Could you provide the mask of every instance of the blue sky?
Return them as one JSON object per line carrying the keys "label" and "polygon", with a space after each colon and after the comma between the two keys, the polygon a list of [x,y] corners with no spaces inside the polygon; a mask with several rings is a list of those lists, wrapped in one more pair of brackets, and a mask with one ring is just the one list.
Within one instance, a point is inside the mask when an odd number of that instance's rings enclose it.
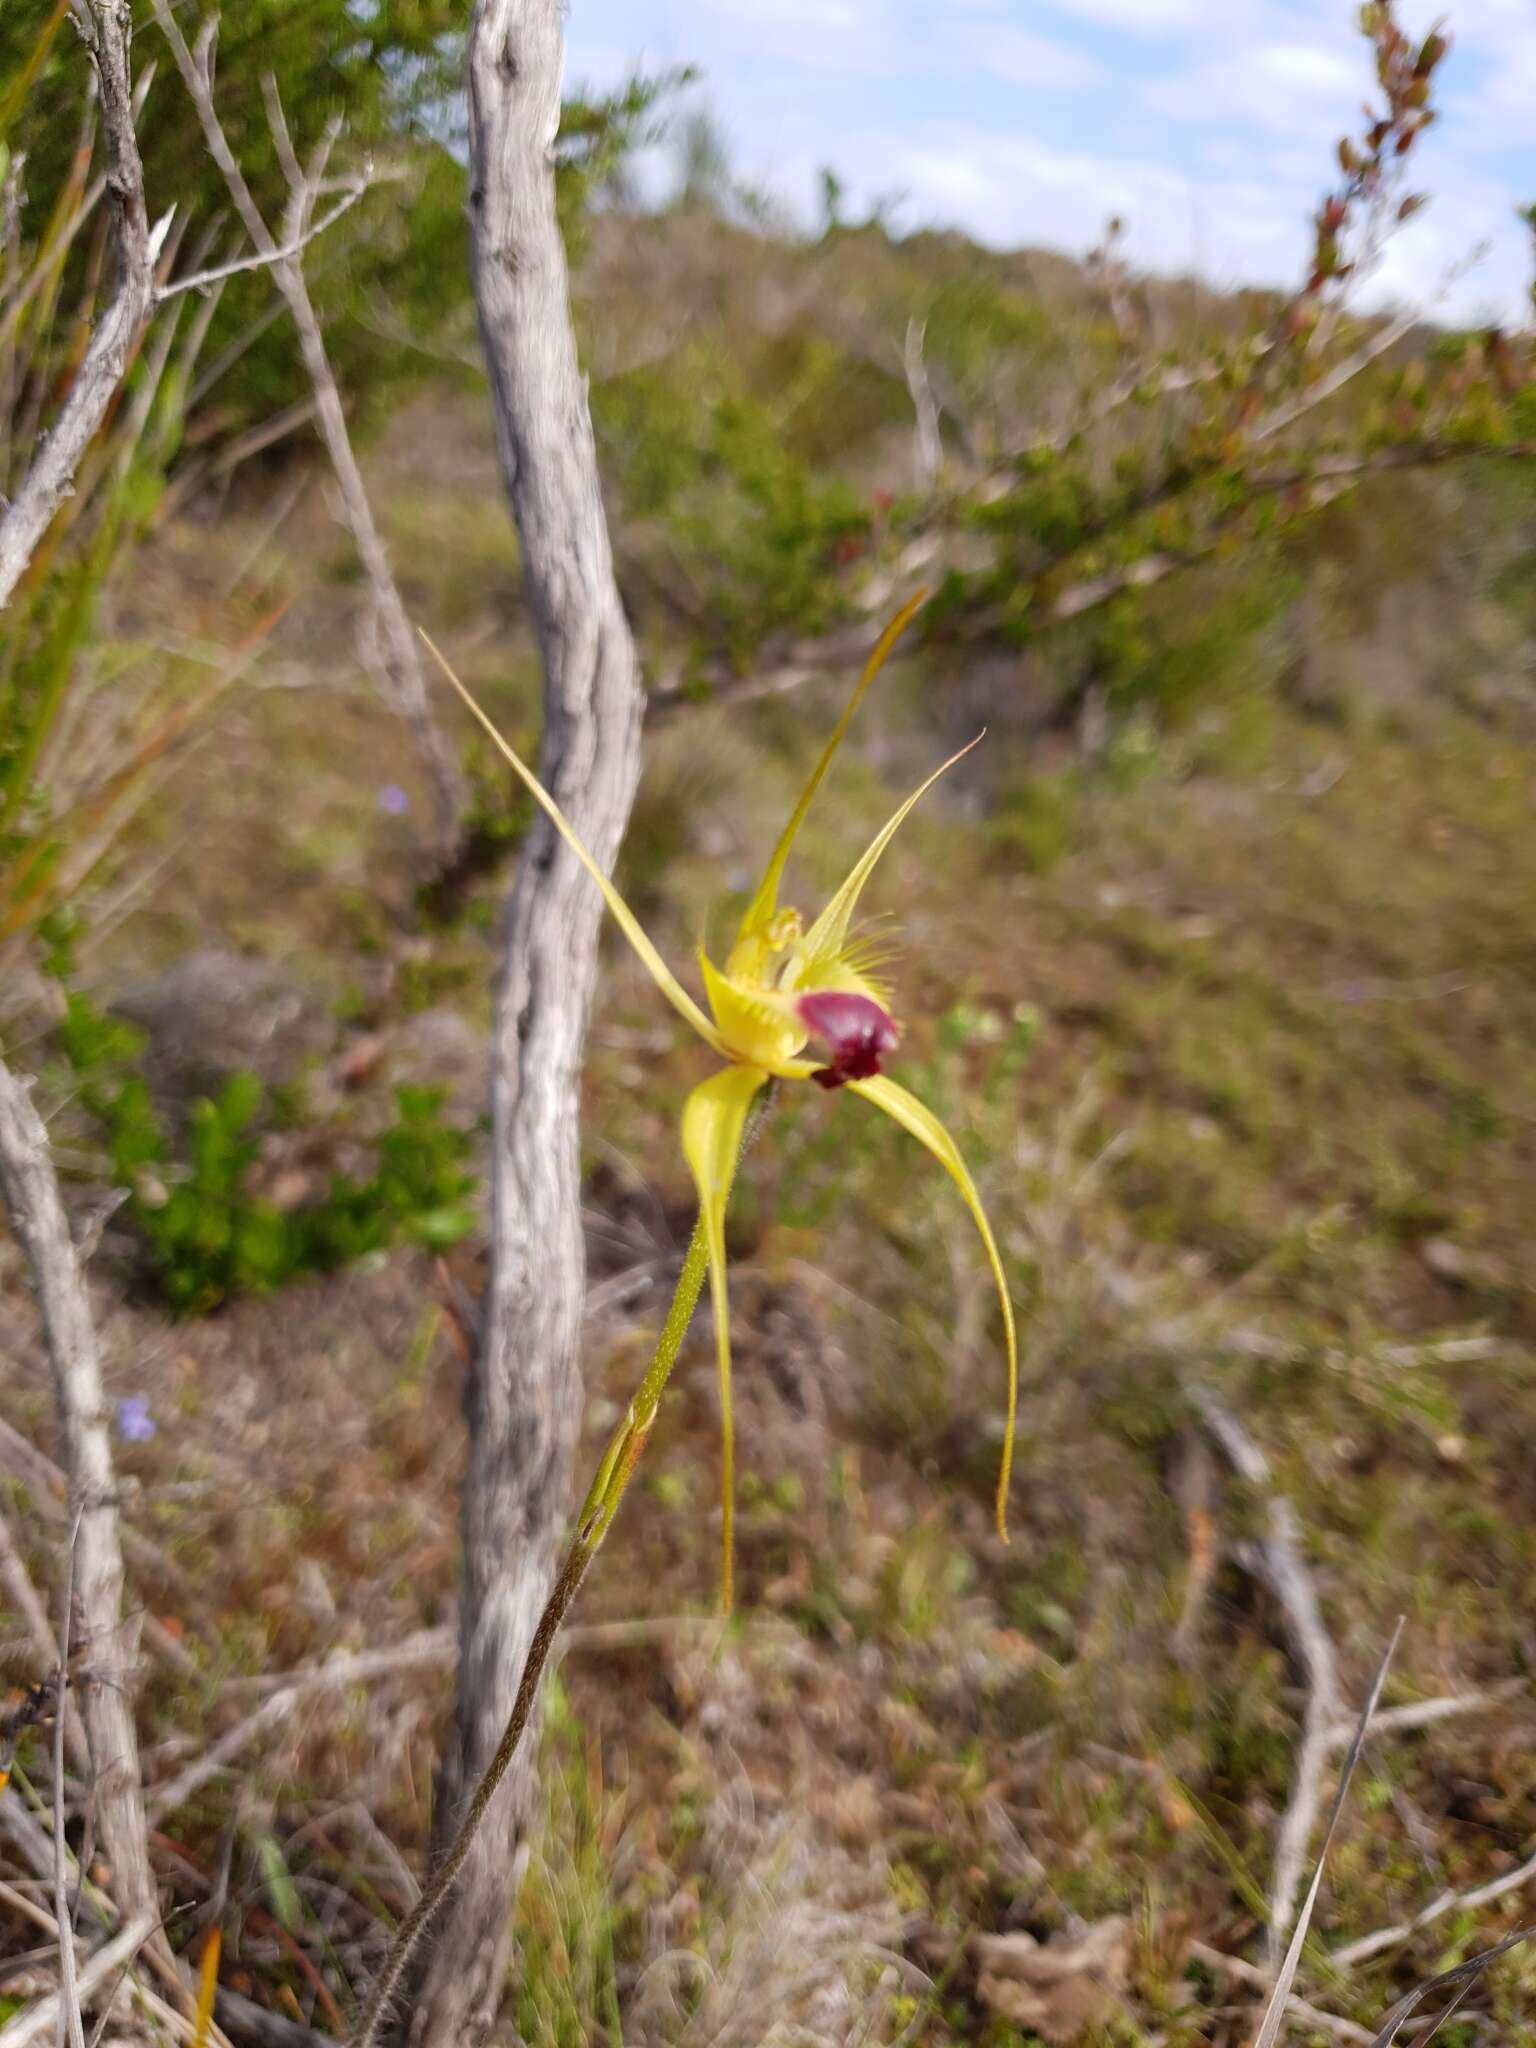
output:
{"label": "blue sky", "polygon": [[[901,190],[900,225],[955,224],[998,246],[1032,244],[1086,251],[1111,212],[1125,217],[1135,260],[1161,272],[1197,270],[1216,283],[1293,281],[1303,260],[1307,218],[1331,172],[1334,141],[1359,125],[1359,103],[1372,78],[1349,0],[949,0],[569,0],[568,80],[607,86],[640,62],[696,64],[741,174],[770,186],[809,218],[820,165],[834,166],[855,202]],[[1440,73],[1443,118],[1417,152],[1415,183],[1435,200],[1392,244],[1368,298],[1433,303],[1459,317],[1520,317],[1532,267],[1529,236],[1512,217],[1515,203],[1536,200],[1536,0],[1452,0],[1448,8],[1401,0],[1404,27],[1422,33],[1449,12],[1454,51]],[[1447,291],[1447,275],[1475,244],[1489,242],[1489,254]]]}

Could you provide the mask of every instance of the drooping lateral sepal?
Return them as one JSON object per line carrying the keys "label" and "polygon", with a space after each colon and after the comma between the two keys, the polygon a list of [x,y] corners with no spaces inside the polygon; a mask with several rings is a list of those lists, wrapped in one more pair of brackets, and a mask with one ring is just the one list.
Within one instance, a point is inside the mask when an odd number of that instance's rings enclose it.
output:
{"label": "drooping lateral sepal", "polygon": [[734,1529],[734,1454],[729,1307],[724,1228],[726,1211],[740,1153],[747,1114],[768,1077],[756,1068],[737,1065],[723,1070],[695,1088],[686,1101],[682,1121],[682,1145],[696,1184],[709,1257],[709,1277],[715,1330],[722,1424],[723,1557],[721,1611],[730,1611],[733,1595]]}

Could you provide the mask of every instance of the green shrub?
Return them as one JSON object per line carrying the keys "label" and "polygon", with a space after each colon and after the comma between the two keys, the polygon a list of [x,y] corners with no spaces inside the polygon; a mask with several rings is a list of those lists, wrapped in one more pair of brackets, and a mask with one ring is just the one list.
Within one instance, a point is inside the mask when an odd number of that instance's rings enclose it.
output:
{"label": "green shrub", "polygon": [[178,1313],[204,1313],[233,1295],[269,1293],[306,1274],[330,1270],[402,1241],[445,1250],[473,1231],[475,1177],[465,1168],[470,1136],[444,1120],[442,1090],[407,1086],[395,1089],[395,1119],[374,1142],[376,1169],[365,1179],[335,1174],[320,1199],[286,1209],[252,1190],[252,1172],[269,1133],[292,1124],[296,1106],[246,1071],[232,1076],[216,1096],[194,1102],[183,1133],[169,1131],[138,1068],[143,1037],[77,994],[70,994],[59,1034],[60,1049],[83,1105],[104,1133],[114,1185],[125,1191],[124,1218],[141,1248],[140,1279],[147,1291]]}
{"label": "green shrub", "polygon": [[805,342],[767,398],[752,390],[749,368],[705,346],[681,349],[672,357],[593,388],[594,422],[610,469],[630,517],[664,535],[665,555],[657,574],[669,608],[678,611],[705,653],[745,663],[770,631],[823,631],[841,612],[846,596],[847,564],[869,544],[870,508],[848,480],[824,471],[796,446],[794,429],[802,414],[818,407],[844,366],[835,352]]}

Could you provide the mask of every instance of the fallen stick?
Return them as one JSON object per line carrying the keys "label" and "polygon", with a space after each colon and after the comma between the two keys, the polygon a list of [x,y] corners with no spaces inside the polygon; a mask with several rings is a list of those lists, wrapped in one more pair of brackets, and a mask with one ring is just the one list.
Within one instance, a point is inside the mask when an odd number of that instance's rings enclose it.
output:
{"label": "fallen stick", "polygon": [[[113,1974],[127,1967],[158,1925],[158,1916],[144,1912],[132,1920],[85,1963],[79,1974],[77,1995],[80,2006],[88,2002]],[[0,2048],[28,2048],[56,2032],[61,2012],[62,1990],[40,2000],[15,2015],[0,2030]],[[67,1929],[60,1940],[68,1940]]]}
{"label": "fallen stick", "polygon": [[[1198,1941],[1188,1943],[1187,1952],[1191,1958],[1255,1990],[1268,1994],[1274,1987],[1274,1976],[1267,1970]],[[1329,2033],[1338,2040],[1370,2048],[1374,2037],[1368,2029],[1339,2015],[1330,2013],[1291,1993],[1287,1998],[1285,2007],[1299,2019]]]}
{"label": "fallen stick", "polygon": [[1350,1969],[1389,1948],[1408,1940],[1421,1929],[1449,1912],[1459,1910],[1474,1911],[1504,1896],[1536,1878],[1536,1853],[1517,1868],[1483,1885],[1461,1893],[1446,1891],[1439,1894],[1410,1919],[1365,1935],[1330,1952],[1330,1963],[1341,1969]]}
{"label": "fallen stick", "polygon": [[[0,1579],[27,1627],[43,1673],[55,1662],[56,1646],[41,1596],[33,1585],[6,1518],[0,1514]],[[74,1695],[67,1690],[62,1704],[72,1765],[83,1777],[90,1773],[90,1752]]]}
{"label": "fallen stick", "polygon": [[156,1822],[185,1802],[241,1752],[273,1728],[279,1727],[304,1700],[324,1692],[386,1678],[419,1664],[447,1663],[453,1656],[453,1641],[449,1631],[428,1631],[395,1648],[365,1652],[317,1665],[274,1690],[267,1699],[167,1784],[151,1788],[146,1795],[147,1813]]}
{"label": "fallen stick", "polygon": [[[67,1520],[67,1480],[59,1467],[13,1426],[0,1417],[0,1461],[26,1485],[38,1511],[59,1524]],[[194,1591],[192,1579],[153,1540],[125,1521],[120,1529],[125,1556],[144,1572],[185,1597]]]}
{"label": "fallen stick", "polygon": [[[1368,1737],[1413,1732],[1453,1718],[1489,1709],[1516,1697],[1527,1688],[1524,1678],[1513,1678],[1490,1688],[1470,1693],[1445,1696],[1386,1709],[1374,1716],[1366,1733]],[[1353,1738],[1353,1724],[1340,1721],[1329,1731],[1332,1747],[1344,1749]]]}
{"label": "fallen stick", "polygon": [[457,1645],[451,1628],[421,1630],[398,1644],[295,1667],[283,1672],[232,1679],[221,1689],[227,1697],[245,1693],[271,1693],[316,1685],[362,1683],[391,1676],[397,1671],[452,1662]]}
{"label": "fallen stick", "polygon": [[[11,1786],[0,1793],[0,1833],[9,1837],[24,1863],[45,1883],[52,1880],[52,1836]],[[128,1989],[137,2003],[179,2041],[193,2042],[195,2027],[182,2010],[157,1996],[139,1977],[132,1978]],[[187,1996],[176,1962],[163,1941],[155,1938],[161,1925],[157,1915],[148,1936],[143,1958],[178,2001]],[[109,1927],[122,1916],[115,1901],[79,1870],[78,1862],[70,1851],[71,1868],[77,1878],[80,1898],[102,1927]],[[225,2033],[215,2028],[202,2048],[231,2048]]]}
{"label": "fallen stick", "polygon": [[1271,1964],[1277,1963],[1293,1918],[1310,1842],[1322,1809],[1328,1765],[1337,1746],[1333,1737],[1342,1699],[1336,1655],[1303,1553],[1300,1524],[1290,1500],[1270,1490],[1270,1469],[1267,1458],[1237,1418],[1207,1389],[1196,1389],[1190,1396],[1221,1449],[1246,1481],[1266,1496],[1266,1532],[1257,1542],[1238,1547],[1239,1560],[1268,1586],[1283,1611],[1294,1654],[1308,1684],[1302,1738],[1294,1766],[1291,1795],[1277,1833],[1268,1936]]}
{"label": "fallen stick", "polygon": [[56,1936],[57,1924],[55,1917],[31,1899],[10,1885],[0,1881],[0,1904],[5,1905],[39,1931],[45,1933],[51,1938]]}
{"label": "fallen stick", "polygon": [[[293,1688],[369,1682],[390,1677],[406,1669],[452,1664],[457,1652],[457,1637],[449,1627],[423,1630],[392,1647],[360,1652],[348,1657],[293,1667],[286,1671],[233,1678],[224,1684],[221,1695],[269,1694]],[[718,1632],[722,1624],[716,1614],[686,1614],[627,1619],[572,1626],[561,1634],[560,1654],[643,1648],[669,1636]]]}

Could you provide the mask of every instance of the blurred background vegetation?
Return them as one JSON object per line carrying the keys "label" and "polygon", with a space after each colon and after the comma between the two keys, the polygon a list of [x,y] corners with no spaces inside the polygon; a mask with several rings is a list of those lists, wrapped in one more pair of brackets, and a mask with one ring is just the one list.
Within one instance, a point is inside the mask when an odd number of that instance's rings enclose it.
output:
{"label": "blurred background vegetation", "polygon": [[[633,1527],[607,1549],[549,1728],[550,1819],[529,1885],[516,2022],[526,2042],[761,2041],[769,2008],[823,2042],[1241,2039],[1249,1992],[1191,1957],[1190,1938],[1236,1953],[1256,1934],[1302,1706],[1283,1617],[1246,1561],[1265,1503],[1212,1457],[1190,1390],[1211,1383],[1261,1441],[1298,1512],[1341,1661],[1358,1682],[1399,1610],[1410,1622],[1389,1698],[1486,1694],[1481,1707],[1371,1751],[1362,1808],[1338,1851],[1307,1992],[1349,2026],[1516,1922],[1520,1895],[1445,1913],[1355,1966],[1326,1956],[1532,1854],[1536,1367],[1536,478],[1504,454],[1536,437],[1522,338],[1411,327],[1254,467],[1241,423],[1309,388],[1305,351],[1254,355],[1299,298],[1121,275],[1111,235],[1097,263],[849,219],[834,174],[811,231],[739,180],[696,83],[676,73],[566,106],[559,187],[618,567],[652,692],[646,771],[620,879],[676,959],[748,879],[874,626],[914,577],[936,585],[922,628],[871,703],[799,861],[808,901],[916,772],[985,723],[989,733],[889,858],[908,1077],[962,1133],[1014,1273],[1028,1367],[1014,1545],[997,1547],[985,1511],[1001,1420],[991,1313],[964,1217],[875,1122],[800,1103],[753,1158],[735,1235],[743,1449],[742,1614],[723,1648],[700,1624],[714,1597],[712,1369],[696,1338]],[[143,1595],[164,1632],[144,1708],[169,1745],[231,1726],[258,1675],[443,1624],[455,1589],[456,1389],[479,1276],[485,1052],[496,909],[526,812],[455,722],[478,797],[472,860],[424,891],[414,843],[425,788],[359,657],[367,603],[308,415],[309,388],[272,282],[256,272],[162,314],[0,638],[0,1036],[46,1084],[62,1166],[103,1235],[96,1265],[116,1392],[147,1422],[122,1447],[138,1524],[167,1564]],[[258,199],[282,210],[260,79],[275,74],[300,148],[342,114],[338,168],[382,175],[305,260],[405,599],[516,742],[535,739],[539,676],[480,386],[463,222],[458,7],[436,0],[241,0],[219,38],[219,107]],[[400,1872],[345,1801],[397,1844],[425,1841],[440,1674],[326,1697],[281,1745],[241,1757],[235,1988],[332,2031],[403,1899]],[[66,9],[13,0],[0,15],[0,493],[59,403],[103,286],[98,152]],[[690,1067],[615,948],[588,1074],[589,1433],[610,1428],[689,1222],[669,1131]],[[227,200],[145,9],[136,46],[151,215],[177,204],[167,259],[183,272],[228,254]],[[44,1380],[12,1260],[0,1296],[8,1423],[46,1442]],[[1534,1965],[1514,1957],[1443,2039],[1536,2042]],[[166,1822],[190,1901],[217,1861],[231,1798],[216,1779]],[[1326,462],[1434,445],[1437,458],[1326,482]],[[1342,313],[1333,361],[1383,332]],[[1066,1953],[1055,1979],[1024,1963],[1026,1937]],[[15,1525],[39,1552],[48,1526],[21,1490]]]}

